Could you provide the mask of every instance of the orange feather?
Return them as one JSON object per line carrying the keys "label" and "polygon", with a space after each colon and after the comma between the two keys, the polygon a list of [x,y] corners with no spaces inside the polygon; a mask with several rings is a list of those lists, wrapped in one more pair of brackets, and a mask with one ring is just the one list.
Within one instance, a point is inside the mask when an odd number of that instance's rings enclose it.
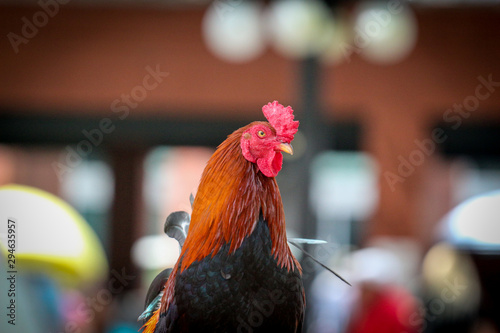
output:
{"label": "orange feather", "polygon": [[158,322],[159,318],[160,309],[157,309],[151,317],[141,328],[143,330],[142,333],[154,333],[154,331]]}

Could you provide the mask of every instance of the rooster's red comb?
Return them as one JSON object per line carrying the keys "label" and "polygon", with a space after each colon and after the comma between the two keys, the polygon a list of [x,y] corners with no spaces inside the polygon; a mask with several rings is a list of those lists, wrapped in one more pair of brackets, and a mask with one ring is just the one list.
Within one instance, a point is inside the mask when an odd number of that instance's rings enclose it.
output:
{"label": "rooster's red comb", "polygon": [[278,137],[285,142],[290,143],[294,138],[294,136],[298,129],[299,123],[298,121],[294,121],[293,109],[289,106],[285,107],[277,102],[279,101],[275,101],[263,106],[262,110],[266,118],[271,125],[276,131]]}

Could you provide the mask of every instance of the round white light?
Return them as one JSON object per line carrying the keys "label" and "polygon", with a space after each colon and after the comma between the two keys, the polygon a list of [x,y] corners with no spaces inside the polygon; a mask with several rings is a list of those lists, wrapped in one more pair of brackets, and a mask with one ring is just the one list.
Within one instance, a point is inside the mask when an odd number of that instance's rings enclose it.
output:
{"label": "round white light", "polygon": [[348,32],[350,28],[346,23],[342,16],[338,15],[327,22],[324,33],[326,42],[326,47],[321,56],[321,60],[328,65],[336,65],[345,60],[349,61],[350,53],[349,39],[350,33]]}
{"label": "round white light", "polygon": [[375,3],[365,3],[360,5],[355,12],[357,13],[354,26],[354,46],[364,58],[375,63],[385,64],[394,63],[400,61],[412,51],[416,43],[417,37],[417,25],[415,17],[410,8],[401,3],[395,5],[391,2],[377,2]]}
{"label": "round white light", "polygon": [[281,0],[272,3],[267,11],[266,20],[266,25],[269,31],[269,37],[271,42],[278,52],[286,56],[294,58],[300,58],[320,54],[328,45],[326,29],[330,16],[329,10],[322,2],[315,0],[310,1],[294,0]]}
{"label": "round white light", "polygon": [[250,61],[262,54],[265,48],[261,18],[262,8],[259,3],[242,1],[228,3],[216,1],[207,9],[202,26],[204,39],[209,50],[219,57],[227,61],[237,63],[242,63]]}

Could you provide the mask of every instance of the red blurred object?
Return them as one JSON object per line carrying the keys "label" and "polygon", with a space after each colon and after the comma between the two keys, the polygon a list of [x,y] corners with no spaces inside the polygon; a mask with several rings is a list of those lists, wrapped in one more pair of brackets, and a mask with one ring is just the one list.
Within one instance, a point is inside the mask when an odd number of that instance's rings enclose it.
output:
{"label": "red blurred object", "polygon": [[418,302],[412,294],[403,288],[390,286],[382,286],[372,283],[363,283],[360,287],[361,291],[359,301],[355,308],[354,312],[347,329],[347,333],[400,333],[404,332],[409,333],[421,332],[420,328],[423,320],[419,311]]}

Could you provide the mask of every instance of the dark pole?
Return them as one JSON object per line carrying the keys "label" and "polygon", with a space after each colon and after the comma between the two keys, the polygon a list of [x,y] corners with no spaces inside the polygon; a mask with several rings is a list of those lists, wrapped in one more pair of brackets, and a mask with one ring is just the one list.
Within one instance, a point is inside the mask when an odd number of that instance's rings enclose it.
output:
{"label": "dark pole", "polygon": [[132,263],[131,252],[132,245],[139,237],[141,233],[142,194],[143,162],[147,150],[140,148],[111,148],[109,152],[115,179],[115,186],[110,233],[110,262],[111,278],[116,274],[124,274],[129,278],[123,290],[127,291],[138,287],[140,283],[140,270]]}
{"label": "dark pole", "polygon": [[[324,118],[321,106],[320,90],[321,82],[321,68],[317,58],[311,57],[303,60],[301,64],[300,81],[301,104],[300,113],[300,128],[306,140],[306,149],[303,155],[296,161],[295,170],[298,194],[296,197],[297,203],[300,207],[299,211],[301,226],[301,236],[307,238],[318,238],[317,231],[317,218],[310,204],[310,198],[312,170],[312,163],[317,156],[322,152],[329,149],[333,146],[331,129],[331,125]],[[311,286],[317,269],[321,267],[307,257],[303,257],[301,261],[303,268],[303,279],[306,295],[306,299],[310,299]],[[306,320],[304,326],[306,330],[310,319],[310,315],[311,311],[306,311]],[[315,250],[314,246],[303,247],[308,251],[314,255]]]}

